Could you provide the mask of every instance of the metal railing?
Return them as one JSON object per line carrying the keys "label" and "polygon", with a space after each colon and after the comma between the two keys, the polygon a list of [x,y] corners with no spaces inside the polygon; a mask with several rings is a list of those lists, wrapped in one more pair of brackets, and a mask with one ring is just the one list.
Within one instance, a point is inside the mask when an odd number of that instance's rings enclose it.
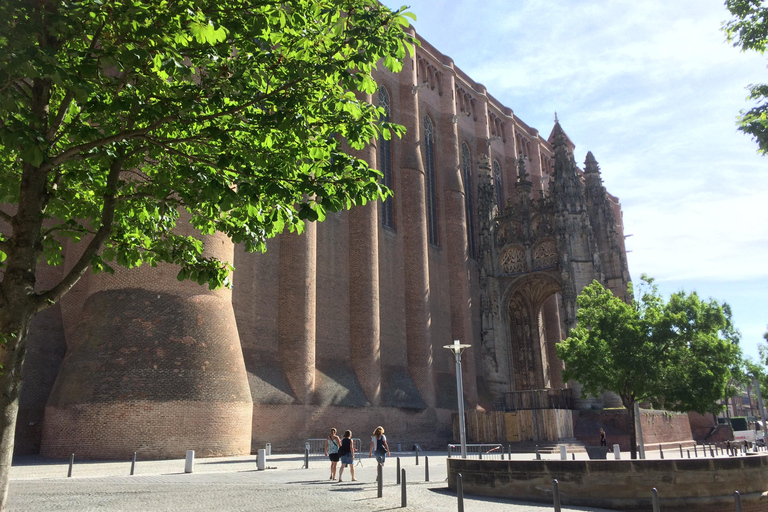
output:
{"label": "metal railing", "polygon": [[575,409],[572,388],[556,389],[552,388],[535,390],[505,392],[502,396],[500,405],[502,410],[507,411],[527,410],[550,409]]}
{"label": "metal railing", "polygon": [[[503,460],[504,456],[504,449],[502,444],[467,444],[467,458],[490,459],[494,459]],[[461,444],[448,444],[448,457],[461,457]]]}
{"label": "metal railing", "polygon": [[[321,458],[325,457],[325,453],[326,439],[307,439],[305,443],[305,448],[309,448],[309,454],[310,458],[315,459]],[[361,446],[361,438],[351,438],[354,446],[355,452],[360,452]]]}

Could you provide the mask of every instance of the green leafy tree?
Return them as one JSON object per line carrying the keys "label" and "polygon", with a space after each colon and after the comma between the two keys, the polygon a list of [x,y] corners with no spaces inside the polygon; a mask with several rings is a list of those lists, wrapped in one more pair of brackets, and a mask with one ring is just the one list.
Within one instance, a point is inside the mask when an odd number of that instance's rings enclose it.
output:
{"label": "green leafy tree", "polygon": [[[768,42],[768,6],[764,0],[726,0],[725,5],[734,17],[722,25],[729,42],[745,51],[752,50],[764,55]],[[760,154],[768,154],[768,84],[753,84],[748,87],[749,93],[748,100],[756,102],[756,106],[746,111],[742,111],[738,121],[740,130],[752,136],[758,145]]]}
{"label": "green leafy tree", "polygon": [[[34,315],[58,301],[86,271],[112,272],[115,265],[130,267],[171,263],[180,266],[178,277],[215,287],[229,284],[230,264],[204,256],[204,235],[222,232],[249,251],[265,249],[265,240],[285,230],[302,231],[304,221],[322,220],[327,213],[385,197],[389,192],[379,184],[380,173],[343,149],[360,149],[379,136],[402,135],[402,127],[380,121],[382,111],[365,99],[378,88],[370,73],[379,62],[396,73],[415,41],[406,31],[409,13],[389,10],[374,0],[302,0],[276,1],[228,0],[0,1],[0,339],[2,343],[0,389],[0,510],[5,504],[27,331]],[[62,265],[64,242],[79,245],[60,282],[42,290],[37,278],[41,265]],[[176,227],[179,221],[192,225],[198,236],[183,236]]]}
{"label": "green leafy tree", "polygon": [[703,301],[694,293],[679,292],[672,295],[668,303],[663,300],[652,280],[644,275],[636,297],[627,304],[596,281],[584,288],[578,298],[577,326],[571,330],[568,338],[557,345],[558,357],[565,362],[564,378],[578,381],[587,395],[597,395],[605,391],[617,393],[629,414],[632,424],[630,435],[632,458],[636,458],[636,427],[634,405],[641,402],[651,402],[656,406],[678,411],[712,412],[721,407],[717,403],[723,396],[732,368],[738,360],[738,332],[732,328],[729,309],[712,300]]}

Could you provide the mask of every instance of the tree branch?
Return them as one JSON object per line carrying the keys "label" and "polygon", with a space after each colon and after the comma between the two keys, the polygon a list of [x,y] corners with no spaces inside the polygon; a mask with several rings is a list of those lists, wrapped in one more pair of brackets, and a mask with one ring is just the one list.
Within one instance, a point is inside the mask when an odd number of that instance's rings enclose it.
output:
{"label": "tree branch", "polygon": [[46,137],[50,141],[53,139],[59,129],[68,109],[74,98],[74,94],[72,91],[68,91],[60,104],[58,112],[50,124]]}
{"label": "tree branch", "polygon": [[121,155],[111,164],[102,208],[101,225],[78,260],[71,269],[57,285],[45,292],[37,294],[35,302],[35,313],[40,312],[52,303],[58,302],[61,297],[75,285],[88,268],[92,257],[97,254],[111,234],[116,200],[117,187],[122,166],[125,156]]}

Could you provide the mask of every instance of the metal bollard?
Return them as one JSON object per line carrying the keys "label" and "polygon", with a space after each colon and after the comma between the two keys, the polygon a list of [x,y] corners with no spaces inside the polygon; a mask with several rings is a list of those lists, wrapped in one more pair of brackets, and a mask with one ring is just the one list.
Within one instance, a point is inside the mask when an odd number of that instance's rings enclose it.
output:
{"label": "metal bollard", "polygon": [[407,507],[406,483],[406,470],[403,468],[401,471],[402,476],[401,479],[401,507],[403,508]]}
{"label": "metal bollard", "polygon": [[508,460],[512,461],[512,448],[511,444],[509,445],[508,446]]}
{"label": "metal bollard", "polygon": [[737,491],[734,492],[735,507],[735,511],[738,512],[742,512],[742,507],[740,497],[740,493]]}
{"label": "metal bollard", "polygon": [[418,467],[419,464],[419,450],[417,446],[416,449],[416,453],[415,462]]}
{"label": "metal bollard", "polygon": [[715,453],[711,444],[709,447],[710,450],[710,454],[713,459],[715,457]]}
{"label": "metal bollard", "polygon": [[660,512],[660,507],[657,489],[653,487],[652,492],[652,500],[653,512]]}
{"label": "metal bollard", "polygon": [[67,477],[71,477],[72,476],[74,460],[74,452],[72,455],[71,453]]}
{"label": "metal bollard", "polygon": [[682,445],[680,442],[679,446],[680,452],[680,458],[683,458],[683,452]]}
{"label": "metal bollard", "polygon": [[400,457],[398,457],[396,458],[397,462],[396,480],[396,484],[398,484],[398,486],[401,482],[401,477],[400,472],[401,470]]}
{"label": "metal bollard", "polygon": [[536,460],[541,460],[541,453],[540,455],[538,445],[535,445],[535,448]]}
{"label": "metal bollard", "polygon": [[691,458],[690,454],[690,450],[687,450],[687,458],[689,459]]}
{"label": "metal bollard", "polygon": [[257,470],[261,471],[265,470],[266,466],[266,449],[259,449],[257,453]]}
{"label": "metal bollard", "polygon": [[694,452],[696,459],[698,456],[698,454],[697,445],[694,445]]}
{"label": "metal bollard", "polygon": [[307,447],[305,447],[304,460],[304,464],[303,468],[306,469],[310,468],[309,467],[309,448]]}
{"label": "metal bollard", "polygon": [[447,458],[451,458],[451,448],[449,443],[447,450]]}
{"label": "metal bollard", "polygon": [[428,456],[426,456],[424,457],[425,463],[425,482],[429,482],[429,461]]}
{"label": "metal bollard", "polygon": [[379,498],[383,498],[383,476],[382,465],[378,463],[377,468],[377,494]]}
{"label": "metal bollard", "polygon": [[662,446],[660,443],[659,446],[660,457],[663,461],[664,458],[664,454],[663,451]]}
{"label": "metal bollard", "polygon": [[135,452],[133,452],[132,462],[131,466],[130,475],[133,476],[134,474],[136,461],[137,459],[137,453]]}
{"label": "metal bollard", "polygon": [[567,460],[567,448],[563,445],[562,444],[559,448],[560,452],[560,456],[561,460]]}
{"label": "metal bollard", "polygon": [[458,472],[457,477],[457,494],[458,508],[458,512],[464,512],[463,493],[463,487],[462,474]]}
{"label": "metal bollard", "polygon": [[572,460],[576,461],[574,460],[576,460],[575,457],[575,453],[572,453]]}
{"label": "metal bollard", "polygon": [[478,450],[479,460],[482,460],[483,456],[482,448],[481,446]]}
{"label": "metal bollard", "polygon": [[193,450],[189,450],[186,452],[185,465],[185,473],[192,473],[193,471],[195,451]]}
{"label": "metal bollard", "polygon": [[265,449],[266,453],[266,456],[271,456],[271,443],[266,443]]}
{"label": "metal bollard", "polygon": [[559,488],[557,479],[553,479],[553,496],[554,508],[554,512],[561,512],[560,497]]}

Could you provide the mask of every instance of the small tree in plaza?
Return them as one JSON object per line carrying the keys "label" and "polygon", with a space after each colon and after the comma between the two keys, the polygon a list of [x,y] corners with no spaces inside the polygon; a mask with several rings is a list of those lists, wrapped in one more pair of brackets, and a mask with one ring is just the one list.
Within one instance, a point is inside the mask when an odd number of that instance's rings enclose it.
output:
{"label": "small tree in plaza", "polygon": [[634,298],[627,304],[596,281],[584,288],[578,299],[577,326],[569,332],[569,337],[557,346],[558,356],[565,364],[564,378],[579,381],[585,394],[594,395],[607,391],[616,393],[629,413],[632,424],[630,439],[632,458],[636,458],[637,439],[634,404],[648,401],[656,406],[677,411],[715,412],[723,407],[717,403],[724,395],[731,371],[739,356],[738,333],[732,326],[729,308],[712,299],[703,300],[695,293],[676,292],[667,303],[660,297],[652,279],[644,276]]}
{"label": "small tree in plaza", "polygon": [[[304,221],[322,220],[327,213],[385,197],[390,192],[379,184],[380,173],[342,150],[342,143],[359,150],[379,136],[401,135],[403,127],[380,121],[382,110],[364,99],[378,88],[370,73],[379,62],[396,73],[415,40],[402,30],[409,24],[403,9],[393,12],[374,0],[291,0],[282,2],[241,0],[110,0],[54,1],[32,0],[0,2],[0,412],[0,510],[5,507],[27,334],[32,318],[66,294],[86,271],[112,272],[115,265],[129,267],[167,263],[179,265],[179,280],[189,279],[213,288],[229,284],[230,264],[204,255],[204,235],[221,232],[249,251],[264,250],[266,240],[285,230],[302,231]],[[65,243],[77,245],[60,281],[42,289],[38,277],[42,264],[63,265]],[[183,236],[175,229],[180,218],[191,224],[198,236]]]}

